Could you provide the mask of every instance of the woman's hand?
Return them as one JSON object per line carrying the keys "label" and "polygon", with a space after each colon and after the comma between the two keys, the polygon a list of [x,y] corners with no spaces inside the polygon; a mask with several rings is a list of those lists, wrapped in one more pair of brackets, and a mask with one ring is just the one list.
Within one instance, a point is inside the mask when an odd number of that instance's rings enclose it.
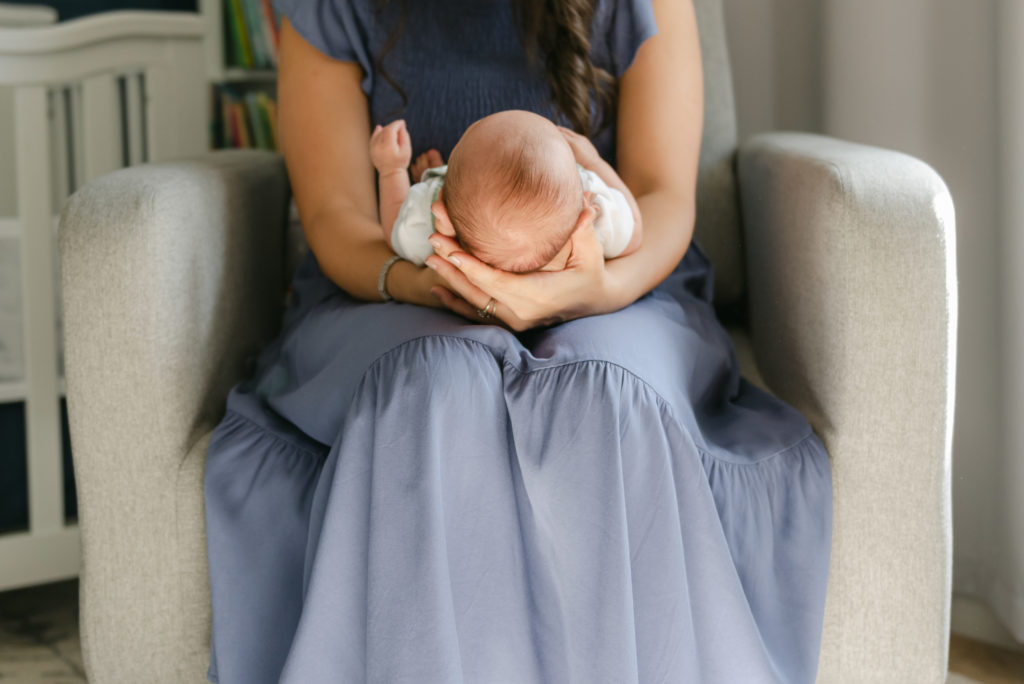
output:
{"label": "woman's hand", "polygon": [[592,170],[601,159],[600,155],[590,139],[563,126],[556,126],[566,140],[573,152],[576,162],[585,169]]}
{"label": "woman's hand", "polygon": [[443,165],[443,159],[438,149],[432,149],[420,154],[416,159],[411,168],[412,177],[414,182],[421,182],[422,176],[428,169],[438,167]]}
{"label": "woman's hand", "polygon": [[626,256],[633,253],[639,248],[642,241],[643,229],[643,221],[641,211],[633,193],[623,181],[614,168],[601,158],[599,153],[589,138],[562,126],[557,126],[559,131],[570,145],[577,163],[585,169],[594,173],[609,187],[619,191],[625,199],[630,209],[633,219],[633,230],[630,241],[618,256]]}
{"label": "woman's hand", "polygon": [[592,208],[584,211],[591,214],[579,222],[570,239],[571,253],[564,270],[516,274],[494,269],[463,251],[456,241],[439,233],[430,237],[436,253],[427,258],[427,265],[436,270],[449,285],[451,291],[441,288],[432,290],[449,309],[477,322],[485,322],[478,312],[484,310],[492,297],[496,300],[494,316],[513,331],[520,331],[590,315],[609,312],[621,307],[612,295],[616,289],[610,285],[601,247],[592,228]]}

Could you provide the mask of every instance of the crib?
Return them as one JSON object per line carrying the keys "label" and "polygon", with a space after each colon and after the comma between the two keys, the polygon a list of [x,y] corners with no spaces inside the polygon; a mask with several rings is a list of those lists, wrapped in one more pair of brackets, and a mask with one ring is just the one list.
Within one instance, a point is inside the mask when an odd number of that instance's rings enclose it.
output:
{"label": "crib", "polygon": [[7,154],[0,142],[0,162],[13,168],[14,215],[0,216],[0,403],[24,402],[27,509],[27,528],[0,534],[0,590],[77,576],[81,551],[77,524],[65,515],[61,399],[64,394],[55,246],[56,222],[65,199],[87,181],[124,166],[198,154],[208,150],[209,94],[204,46],[207,26],[197,14],[154,11],[113,11],[55,24],[53,12],[0,5],[0,96],[0,126],[5,126],[4,103],[9,105],[14,144]]}

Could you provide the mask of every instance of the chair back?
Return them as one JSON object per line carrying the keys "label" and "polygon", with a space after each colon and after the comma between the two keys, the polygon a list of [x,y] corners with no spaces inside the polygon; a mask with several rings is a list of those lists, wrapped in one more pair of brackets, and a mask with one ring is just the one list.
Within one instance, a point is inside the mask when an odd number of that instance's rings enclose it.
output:
{"label": "chair back", "polygon": [[744,293],[744,276],[741,243],[741,233],[734,161],[737,144],[737,128],[732,79],[726,39],[722,0],[693,0],[698,23],[704,74],[704,127],[700,156],[697,195],[697,217],[695,233],[697,239],[707,252],[715,268],[715,303],[721,307],[737,304]]}

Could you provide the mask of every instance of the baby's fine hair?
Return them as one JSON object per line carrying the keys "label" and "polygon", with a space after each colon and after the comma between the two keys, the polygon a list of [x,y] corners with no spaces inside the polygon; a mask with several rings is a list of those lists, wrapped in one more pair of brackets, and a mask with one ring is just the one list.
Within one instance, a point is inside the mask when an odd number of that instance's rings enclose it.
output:
{"label": "baby's fine hair", "polygon": [[[476,183],[481,179],[468,177],[470,173],[461,164],[449,165],[444,184],[444,201],[451,223],[462,246],[480,259],[505,270],[519,273],[534,271],[549,263],[567,243],[575,226],[575,219],[582,207],[582,186],[574,169],[574,184],[567,184],[544,160],[545,148],[534,140],[522,139],[521,144],[498,146],[492,159],[494,173],[488,175],[487,187],[482,188]],[[498,214],[514,217],[522,224],[549,222],[560,216],[564,219],[571,213],[572,219],[562,221],[559,229],[526,233],[508,230],[489,231],[482,221],[480,201],[471,190],[473,185],[485,191],[492,209],[497,208]]]}

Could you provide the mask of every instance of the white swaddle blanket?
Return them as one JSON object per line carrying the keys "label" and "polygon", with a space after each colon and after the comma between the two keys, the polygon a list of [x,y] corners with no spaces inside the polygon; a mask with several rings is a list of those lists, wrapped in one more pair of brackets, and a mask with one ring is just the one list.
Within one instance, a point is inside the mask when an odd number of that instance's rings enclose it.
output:
{"label": "white swaddle blanket", "polygon": [[[444,182],[447,165],[426,170],[421,181],[412,185],[396,219],[391,235],[392,249],[405,260],[422,265],[428,256],[434,253],[428,239],[435,231],[430,207]],[[616,257],[626,248],[632,236],[634,227],[634,217],[625,196],[618,190],[610,187],[595,173],[577,165],[584,191],[592,192],[597,213],[594,222],[594,228],[606,258]]]}

